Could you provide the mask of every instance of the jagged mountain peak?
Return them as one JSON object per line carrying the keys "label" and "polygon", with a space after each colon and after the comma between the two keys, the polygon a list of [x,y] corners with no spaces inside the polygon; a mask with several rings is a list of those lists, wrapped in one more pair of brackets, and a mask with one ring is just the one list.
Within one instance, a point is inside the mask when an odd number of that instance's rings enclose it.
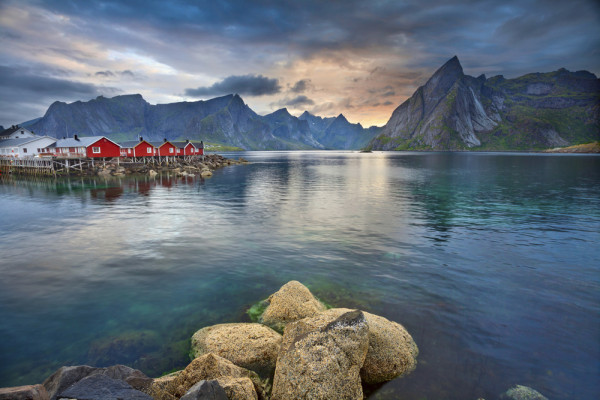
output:
{"label": "jagged mountain peak", "polygon": [[[600,139],[600,125],[593,115],[600,92],[600,80],[587,71],[573,73],[563,69],[548,73],[531,73],[518,78],[506,79],[501,74],[487,79],[483,73],[477,78],[465,75],[457,56],[450,59],[434,73],[424,86],[419,87],[412,96],[396,109],[378,137],[369,144],[374,150],[411,149],[453,150],[457,149],[530,150],[588,142]],[[568,117],[572,125],[562,123]]]}
{"label": "jagged mountain peak", "polygon": [[336,117],[336,121],[344,122],[349,123],[345,116],[341,113]]}

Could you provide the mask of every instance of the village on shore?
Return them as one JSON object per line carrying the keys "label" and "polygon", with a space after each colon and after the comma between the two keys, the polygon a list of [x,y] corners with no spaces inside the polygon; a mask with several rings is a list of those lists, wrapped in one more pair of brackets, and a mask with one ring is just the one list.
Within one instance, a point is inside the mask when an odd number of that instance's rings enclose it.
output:
{"label": "village on shore", "polygon": [[104,136],[79,137],[76,133],[72,138],[57,139],[49,136],[39,136],[27,129],[17,125],[0,132],[0,174],[17,173],[39,175],[84,175],[121,176],[134,173],[157,175],[158,171],[167,170],[183,175],[200,175],[204,177],[211,176],[213,170],[227,165],[247,163],[245,159],[231,160],[215,154],[205,155],[203,142],[195,143],[189,140],[181,141],[148,141],[142,137],[134,141],[116,142]]}

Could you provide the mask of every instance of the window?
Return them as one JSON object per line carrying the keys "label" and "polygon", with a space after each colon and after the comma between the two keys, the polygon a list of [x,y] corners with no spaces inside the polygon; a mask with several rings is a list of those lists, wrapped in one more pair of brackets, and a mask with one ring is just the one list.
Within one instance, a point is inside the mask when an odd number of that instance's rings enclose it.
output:
{"label": "window", "polygon": [[169,150],[170,153],[173,153],[173,150],[175,149],[171,148]]}
{"label": "window", "polygon": [[27,148],[23,148],[23,153],[27,153]]}
{"label": "window", "polygon": [[100,147],[92,147],[92,152],[95,154],[99,154],[101,152]]}
{"label": "window", "polygon": [[127,153],[131,153],[131,149],[127,149]]}
{"label": "window", "polygon": [[150,154],[152,153],[152,148],[148,147],[147,149],[147,153]]}

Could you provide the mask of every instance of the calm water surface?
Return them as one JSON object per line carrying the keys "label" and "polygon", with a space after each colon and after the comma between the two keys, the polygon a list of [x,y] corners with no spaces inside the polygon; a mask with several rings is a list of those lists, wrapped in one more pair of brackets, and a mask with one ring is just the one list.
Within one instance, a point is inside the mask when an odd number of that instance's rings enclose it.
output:
{"label": "calm water surface", "polygon": [[38,383],[61,365],[126,363],[155,376],[187,365],[190,335],[200,327],[223,322],[248,321],[245,311],[253,303],[268,296],[289,280],[297,279],[332,306],[360,308],[404,324],[420,348],[418,369],[408,376],[368,390],[372,399],[494,399],[515,383],[533,387],[551,399],[600,399],[600,156],[514,154],[295,152],[242,153],[253,164],[219,169],[211,179],[168,177],[151,178],[43,180],[4,178],[0,182],[0,386]]}

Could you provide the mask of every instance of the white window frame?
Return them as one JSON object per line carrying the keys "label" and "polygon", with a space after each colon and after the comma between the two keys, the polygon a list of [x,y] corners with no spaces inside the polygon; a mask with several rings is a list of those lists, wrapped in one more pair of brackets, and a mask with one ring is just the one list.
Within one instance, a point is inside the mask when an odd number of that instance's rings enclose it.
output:
{"label": "white window frame", "polygon": [[101,148],[99,147],[92,147],[92,153],[95,154],[100,154],[101,152]]}
{"label": "white window frame", "polygon": [[171,146],[171,148],[169,148],[169,152],[172,153],[174,152],[174,150]]}
{"label": "white window frame", "polygon": [[148,154],[152,154],[153,153],[152,149],[153,150],[151,147],[147,147],[147,152]]}

